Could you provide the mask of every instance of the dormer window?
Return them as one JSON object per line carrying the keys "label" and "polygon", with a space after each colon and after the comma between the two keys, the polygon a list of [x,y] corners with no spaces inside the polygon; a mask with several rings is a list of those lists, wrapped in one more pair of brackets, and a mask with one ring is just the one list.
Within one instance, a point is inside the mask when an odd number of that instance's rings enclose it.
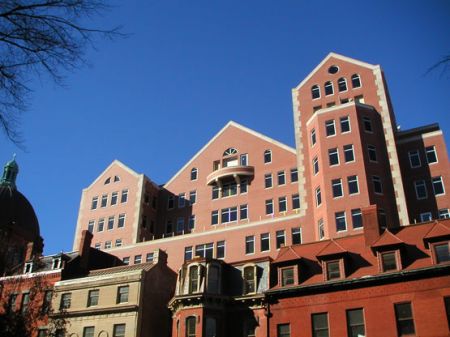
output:
{"label": "dormer window", "polygon": [[288,267],[282,268],[280,269],[281,275],[281,286],[287,286],[294,285],[295,283],[295,270],[293,266]]}
{"label": "dormer window", "polygon": [[27,273],[31,273],[33,269],[33,262],[28,262],[26,263],[25,264],[24,269],[24,273],[27,274]]}
{"label": "dormer window", "polygon": [[327,261],[325,263],[326,275],[326,279],[329,280],[341,279],[342,278],[344,273],[341,272],[341,264],[344,262],[340,259],[341,260]]}
{"label": "dormer window", "polygon": [[256,266],[254,265],[247,265],[249,266],[244,266],[243,271],[243,293],[244,295],[254,293],[256,292]]}
{"label": "dormer window", "polygon": [[53,258],[52,265],[52,269],[57,269],[61,268],[61,258]]}
{"label": "dormer window", "polygon": [[380,252],[379,255],[381,270],[382,272],[386,272],[395,271],[399,270],[397,259],[397,251],[390,251],[386,252]]}
{"label": "dormer window", "polygon": [[450,252],[449,243],[448,241],[446,242],[441,242],[433,244],[432,247],[434,253],[434,257],[435,261],[437,264],[446,263],[450,262]]}

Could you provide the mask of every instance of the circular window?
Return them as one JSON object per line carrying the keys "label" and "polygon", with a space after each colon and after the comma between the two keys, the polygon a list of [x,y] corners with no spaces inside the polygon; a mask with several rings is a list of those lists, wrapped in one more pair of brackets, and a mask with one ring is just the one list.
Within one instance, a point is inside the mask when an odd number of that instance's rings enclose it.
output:
{"label": "circular window", "polygon": [[333,65],[329,67],[328,72],[331,74],[336,74],[339,70],[338,66],[334,65]]}

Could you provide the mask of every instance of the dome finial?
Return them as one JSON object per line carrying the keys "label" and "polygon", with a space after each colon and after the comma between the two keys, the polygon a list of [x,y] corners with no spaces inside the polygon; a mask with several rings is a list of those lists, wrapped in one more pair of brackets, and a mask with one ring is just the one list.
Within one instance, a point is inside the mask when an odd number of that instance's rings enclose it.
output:
{"label": "dome finial", "polygon": [[7,186],[12,187],[10,188],[16,189],[16,178],[19,171],[19,168],[17,163],[15,159],[17,154],[13,153],[13,159],[5,164],[4,169],[3,175],[0,181],[0,185]]}

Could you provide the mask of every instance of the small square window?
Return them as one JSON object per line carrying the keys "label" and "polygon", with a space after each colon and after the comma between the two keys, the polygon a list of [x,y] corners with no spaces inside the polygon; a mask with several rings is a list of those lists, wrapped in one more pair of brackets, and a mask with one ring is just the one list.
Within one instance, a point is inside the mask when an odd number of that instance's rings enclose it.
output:
{"label": "small square window", "polygon": [[423,222],[431,221],[432,220],[432,216],[431,212],[423,212],[425,213],[420,213],[420,221]]}
{"label": "small square window", "polygon": [[112,245],[111,241],[109,240],[107,241],[105,241],[105,246],[104,244],[105,248],[106,249],[110,249]]}
{"label": "small square window", "polygon": [[319,164],[318,157],[314,157],[313,162],[312,160],[313,171],[314,175],[317,175],[319,171]]}
{"label": "small square window", "polygon": [[327,137],[334,136],[336,134],[335,125],[335,121],[333,120],[329,120],[325,122],[326,131],[326,135]]}
{"label": "small square window", "polygon": [[113,329],[113,337],[125,337],[125,324],[114,324]]}
{"label": "small square window", "polygon": [[146,263],[150,263],[154,261],[154,254],[152,251],[151,253],[147,253],[146,256]]}
{"label": "small square window", "polygon": [[444,208],[446,209],[439,209],[438,213],[439,217],[439,219],[446,219],[450,218],[450,213],[448,208]]}

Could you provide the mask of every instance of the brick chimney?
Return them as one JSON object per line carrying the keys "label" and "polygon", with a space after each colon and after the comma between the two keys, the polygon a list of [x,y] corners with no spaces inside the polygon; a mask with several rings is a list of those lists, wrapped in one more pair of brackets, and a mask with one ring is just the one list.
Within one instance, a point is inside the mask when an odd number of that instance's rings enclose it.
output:
{"label": "brick chimney", "polygon": [[78,249],[78,253],[80,254],[81,261],[80,259],[80,267],[84,269],[88,269],[89,260],[89,256],[90,248],[93,236],[93,234],[87,230],[83,230],[81,234],[81,238]]}
{"label": "brick chimney", "polygon": [[380,236],[380,231],[378,219],[378,209],[377,205],[371,205],[361,209],[362,215],[362,221],[364,230],[365,244],[367,246],[369,246],[377,240]]}

